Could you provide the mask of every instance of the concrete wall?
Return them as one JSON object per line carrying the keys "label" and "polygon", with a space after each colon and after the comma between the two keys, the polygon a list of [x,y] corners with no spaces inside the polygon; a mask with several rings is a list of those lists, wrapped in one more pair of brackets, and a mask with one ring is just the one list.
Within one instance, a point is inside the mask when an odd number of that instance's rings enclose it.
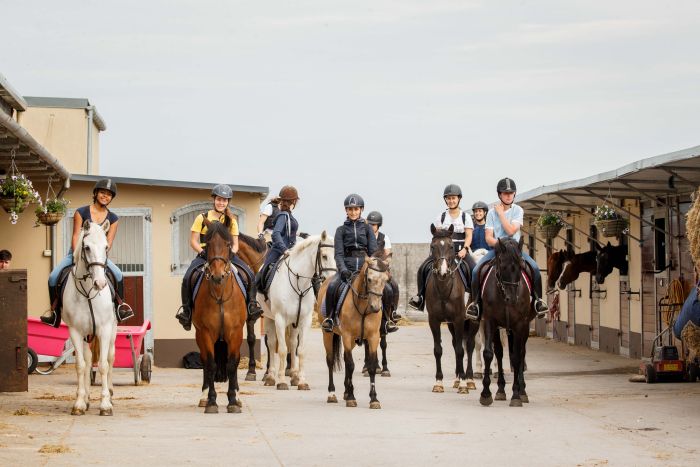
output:
{"label": "concrete wall", "polygon": [[429,255],[430,251],[430,243],[392,243],[392,273],[394,278],[399,284],[401,296],[400,295],[399,309],[406,309],[407,300],[413,295],[417,293],[416,276],[418,268]]}

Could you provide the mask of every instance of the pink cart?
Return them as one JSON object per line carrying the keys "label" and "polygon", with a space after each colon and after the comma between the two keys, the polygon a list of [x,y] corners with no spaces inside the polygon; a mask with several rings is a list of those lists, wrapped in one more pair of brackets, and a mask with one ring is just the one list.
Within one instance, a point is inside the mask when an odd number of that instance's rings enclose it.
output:
{"label": "pink cart", "polygon": [[[147,318],[141,326],[118,326],[115,344],[115,355],[114,368],[129,368],[133,369],[134,379],[134,384],[138,385],[140,381],[150,384],[152,368],[152,357],[149,351],[141,353],[143,340],[147,331],[151,329],[151,323]],[[97,368],[93,367],[91,375],[91,380],[94,385],[97,375]]]}

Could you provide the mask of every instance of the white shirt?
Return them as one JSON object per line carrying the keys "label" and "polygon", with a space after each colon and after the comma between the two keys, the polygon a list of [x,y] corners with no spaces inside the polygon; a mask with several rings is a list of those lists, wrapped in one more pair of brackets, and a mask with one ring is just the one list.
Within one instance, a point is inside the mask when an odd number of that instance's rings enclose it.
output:
{"label": "white shirt", "polygon": [[[485,227],[486,230],[493,230],[494,238],[497,239],[509,236],[508,235],[505,230],[495,209],[490,209],[487,215]],[[504,212],[505,218],[512,224],[516,224],[523,225],[524,210],[519,206],[513,203],[510,208]],[[521,234],[520,230],[511,236],[515,241],[519,241]]]}
{"label": "white shirt", "polygon": [[273,211],[273,209],[272,204],[268,202],[261,206],[260,211],[261,214],[268,216],[268,217],[272,215]]}
{"label": "white shirt", "polygon": [[387,249],[391,249],[392,247],[391,242],[388,235],[384,234],[384,243],[385,241],[384,248]]}
{"label": "white shirt", "polygon": [[[442,220],[442,212],[437,218],[433,224],[436,228],[443,229],[449,229],[450,225],[454,225],[454,233],[464,233],[466,229],[473,229],[474,227],[472,218],[469,214],[465,213],[460,209],[458,216],[456,218],[452,218],[448,210],[445,211],[444,222]],[[464,218],[464,224],[463,221],[463,216]]]}

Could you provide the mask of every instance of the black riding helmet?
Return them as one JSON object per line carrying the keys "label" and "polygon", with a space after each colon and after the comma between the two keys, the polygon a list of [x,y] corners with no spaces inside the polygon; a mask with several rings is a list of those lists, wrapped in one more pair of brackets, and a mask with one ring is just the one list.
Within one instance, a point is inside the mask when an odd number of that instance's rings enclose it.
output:
{"label": "black riding helmet", "polygon": [[93,195],[96,195],[98,190],[102,189],[110,192],[114,199],[117,195],[117,185],[110,179],[102,179],[97,181],[93,189]]}
{"label": "black riding helmet", "polygon": [[498,182],[497,187],[497,193],[500,194],[505,192],[509,193],[513,193],[517,191],[517,187],[513,179],[507,178],[503,178]]}
{"label": "black riding helmet", "polygon": [[381,227],[383,222],[383,218],[381,213],[377,211],[373,211],[368,214],[367,219],[367,223],[371,225],[377,225]]}
{"label": "black riding helmet", "polygon": [[450,184],[445,187],[443,195],[443,198],[451,195],[458,196],[461,200],[462,196],[462,191],[459,185],[454,184]]}
{"label": "black riding helmet", "polygon": [[362,209],[364,208],[364,201],[362,197],[358,194],[352,193],[345,198],[344,203],[344,208],[354,207],[358,207]]}
{"label": "black riding helmet", "polygon": [[481,201],[478,201],[474,203],[472,207],[472,212],[478,209],[480,209],[484,211],[484,213],[487,213],[488,211],[488,206],[485,202]]}

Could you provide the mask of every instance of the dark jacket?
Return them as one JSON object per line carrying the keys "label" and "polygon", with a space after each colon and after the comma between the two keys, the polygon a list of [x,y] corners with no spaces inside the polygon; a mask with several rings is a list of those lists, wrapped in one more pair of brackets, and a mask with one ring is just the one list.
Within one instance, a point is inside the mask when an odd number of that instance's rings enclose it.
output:
{"label": "dark jacket", "polygon": [[488,245],[485,239],[485,224],[481,225],[475,224],[472,235],[471,250],[474,251],[483,248],[491,251],[492,247]]}
{"label": "dark jacket", "polygon": [[282,253],[295,245],[296,241],[298,226],[298,222],[289,211],[282,211],[277,215],[271,238],[272,236],[272,248]]}
{"label": "dark jacket", "polygon": [[339,274],[346,270],[353,272],[358,271],[365,261],[362,253],[370,256],[377,251],[377,242],[374,234],[370,226],[361,218],[355,221],[348,219],[342,225],[337,228],[334,239],[335,256],[336,264]]}

